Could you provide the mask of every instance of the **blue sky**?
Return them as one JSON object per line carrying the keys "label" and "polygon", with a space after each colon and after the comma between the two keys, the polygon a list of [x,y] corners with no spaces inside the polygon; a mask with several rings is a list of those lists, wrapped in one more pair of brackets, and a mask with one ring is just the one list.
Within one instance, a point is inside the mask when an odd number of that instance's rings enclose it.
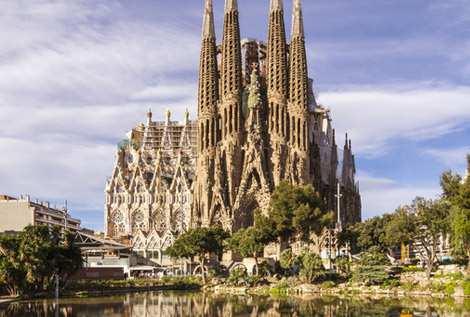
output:
{"label": "blue sky", "polygon": [[[67,199],[74,215],[82,219],[84,226],[101,230],[103,221],[104,184],[112,169],[116,145],[132,127],[144,120],[146,111],[150,106],[161,119],[166,108],[171,108],[174,118],[180,118],[187,107],[194,116],[202,9],[202,0],[138,0],[134,1],[96,0],[16,0],[0,2],[0,153],[0,192],[16,196],[25,193],[41,199],[59,203]],[[467,0],[303,0],[310,75],[313,79],[319,102],[330,108],[339,136],[349,131],[357,157],[358,177],[361,185],[365,218],[390,211],[417,195],[433,197],[439,193],[438,177],[443,170],[452,169],[461,173],[465,170],[465,154],[470,151],[470,7]],[[268,1],[239,0],[242,37],[266,39]],[[223,0],[215,0],[216,28],[221,33]],[[291,1],[285,0],[287,29],[290,34]]]}

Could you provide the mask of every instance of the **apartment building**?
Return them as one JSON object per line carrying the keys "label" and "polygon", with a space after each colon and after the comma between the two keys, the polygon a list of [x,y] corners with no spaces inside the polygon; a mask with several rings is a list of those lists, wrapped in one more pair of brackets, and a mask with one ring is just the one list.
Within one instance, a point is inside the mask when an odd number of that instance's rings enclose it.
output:
{"label": "apartment building", "polygon": [[17,198],[5,195],[0,195],[0,232],[14,232],[23,230],[27,225],[45,225],[51,227],[56,226],[74,232],[81,230],[81,220],[71,217],[66,208],[59,209],[51,206],[49,202],[31,201],[30,196],[28,195]]}

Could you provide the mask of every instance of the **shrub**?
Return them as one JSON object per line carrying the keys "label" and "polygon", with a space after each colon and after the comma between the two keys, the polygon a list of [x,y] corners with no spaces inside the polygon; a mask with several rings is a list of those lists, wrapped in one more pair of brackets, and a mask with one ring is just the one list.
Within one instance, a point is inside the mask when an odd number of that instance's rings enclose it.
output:
{"label": "shrub", "polygon": [[270,264],[266,262],[262,262],[258,264],[258,275],[262,277],[269,276],[270,276],[274,273],[273,270],[273,269]]}
{"label": "shrub", "polygon": [[352,277],[352,281],[357,283],[361,283],[368,286],[373,285],[380,285],[384,283],[389,277],[388,273],[386,273],[384,266],[362,266],[357,268],[354,272]]}
{"label": "shrub", "polygon": [[283,279],[270,288],[270,293],[274,295],[287,295],[289,287],[290,287],[289,282],[285,279]]}
{"label": "shrub", "polygon": [[444,285],[444,292],[445,294],[450,296],[454,294],[455,293],[456,283],[454,282],[449,282],[445,284]]}
{"label": "shrub", "polygon": [[466,296],[470,296],[470,278],[467,277],[463,282],[464,295]]}
{"label": "shrub", "polygon": [[341,256],[343,257],[340,257],[335,260],[336,269],[338,273],[346,277],[349,277],[351,273],[351,262],[348,257]]}
{"label": "shrub", "polygon": [[352,277],[352,281],[357,283],[361,283],[365,285],[382,285],[385,281],[389,279],[389,275],[387,272],[387,265],[389,262],[385,255],[377,250],[372,248],[370,251],[363,253],[359,262],[353,273]]}
{"label": "shrub", "polygon": [[322,283],[321,286],[322,289],[330,289],[334,287],[335,287],[336,283],[335,285],[335,282],[331,281],[326,281]]}
{"label": "shrub", "polygon": [[404,266],[403,268],[403,272],[424,272],[424,268],[416,266],[417,265],[411,265],[407,266]]}
{"label": "shrub", "polygon": [[286,273],[289,275],[297,274],[299,270],[300,266],[300,259],[294,255],[291,249],[286,249],[281,253],[280,260],[279,262],[281,267],[284,271]]}
{"label": "shrub", "polygon": [[321,259],[318,255],[310,253],[305,253],[300,256],[300,262],[301,266],[300,271],[300,275],[304,282],[310,283],[318,281],[325,277],[326,273]]}
{"label": "shrub", "polygon": [[241,268],[238,268],[231,271],[228,278],[227,277],[227,282],[229,285],[238,286],[247,286],[248,284],[247,280],[248,276],[246,270]]}
{"label": "shrub", "polygon": [[381,286],[385,289],[399,287],[400,285],[400,281],[397,279],[393,278],[389,278],[383,282]]}

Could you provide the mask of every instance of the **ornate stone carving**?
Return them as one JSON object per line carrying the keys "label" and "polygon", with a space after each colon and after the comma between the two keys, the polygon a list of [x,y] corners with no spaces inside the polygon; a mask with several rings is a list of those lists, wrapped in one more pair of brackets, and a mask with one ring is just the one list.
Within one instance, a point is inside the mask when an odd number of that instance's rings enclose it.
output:
{"label": "ornate stone carving", "polygon": [[[183,123],[172,122],[169,111],[164,122],[153,122],[151,110],[147,116],[147,124],[141,124],[132,130],[127,140],[120,143],[114,170],[106,188],[106,212],[107,234],[112,237],[124,235],[138,236],[140,245],[165,245],[176,236],[191,227],[219,225],[231,231],[251,224],[255,209],[267,210],[272,191],[282,180],[297,184],[312,184],[322,197],[328,209],[336,211],[338,183],[341,191],[341,217],[343,224],[360,220],[360,195],[355,182],[355,162],[349,139],[344,148],[342,173],[337,173],[339,163],[335,136],[328,108],[316,104],[312,81],[308,76],[302,12],[299,0],[294,0],[293,23],[290,44],[286,41],[282,1],[270,0],[268,44],[251,40],[240,41],[237,0],[226,0],[222,45],[217,47],[212,0],[206,0],[201,46],[198,93],[198,122],[190,122],[186,111]],[[142,211],[144,221],[136,217]],[[143,243],[152,236],[152,244]]]}

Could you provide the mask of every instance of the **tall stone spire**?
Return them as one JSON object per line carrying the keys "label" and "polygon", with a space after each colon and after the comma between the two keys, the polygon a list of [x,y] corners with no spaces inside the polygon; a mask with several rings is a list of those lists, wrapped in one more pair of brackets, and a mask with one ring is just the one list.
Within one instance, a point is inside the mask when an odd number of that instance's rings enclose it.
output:
{"label": "tall stone spire", "polygon": [[273,175],[274,185],[278,185],[284,177],[285,171],[286,153],[287,129],[288,116],[287,112],[288,82],[287,48],[284,18],[284,14],[282,0],[271,0],[270,7],[267,52],[267,72],[268,102],[269,116],[268,120],[271,150],[271,164]]}
{"label": "tall stone spire", "polygon": [[216,133],[217,129],[217,103],[219,98],[218,89],[217,51],[216,46],[212,0],[206,0],[205,4],[202,37],[202,43],[200,59],[199,78],[198,103],[200,137],[199,140],[199,149],[203,150],[208,147],[215,147],[217,139]]}
{"label": "tall stone spire", "polygon": [[305,37],[304,36],[303,13],[302,12],[301,1],[302,0],[294,0],[293,3],[293,7],[292,28],[292,37],[297,36]]}
{"label": "tall stone spire", "polygon": [[198,101],[198,142],[197,177],[195,189],[195,200],[194,211],[200,219],[207,224],[212,203],[213,197],[212,189],[214,185],[215,152],[218,136],[218,118],[217,105],[219,97],[219,91],[217,61],[217,53],[212,0],[205,0],[202,34],[202,39],[199,74]]}
{"label": "tall stone spire", "polygon": [[303,172],[293,173],[294,177],[293,181],[299,183],[305,183],[310,181],[310,163],[309,130],[310,126],[309,97],[309,84],[303,22],[300,0],[294,0],[293,8],[292,29],[290,48],[289,101],[288,109],[289,117],[289,124],[288,129],[290,132],[289,138],[291,151],[290,160],[293,168]]}
{"label": "tall stone spire", "polygon": [[270,7],[270,11],[272,12],[278,10],[283,10],[283,1],[281,0],[271,0]]}
{"label": "tall stone spire", "polygon": [[241,75],[242,71],[240,34],[239,19],[237,0],[226,0],[225,7],[224,27],[222,43],[222,56],[221,75],[222,85],[221,90],[223,99],[230,96],[235,97],[241,93],[242,87]]}
{"label": "tall stone spire", "polygon": [[203,26],[202,37],[205,38],[215,38],[215,31],[214,22],[213,7],[212,0],[206,0],[205,3],[204,15],[203,22]]}
{"label": "tall stone spire", "polygon": [[225,13],[232,11],[238,11],[238,5],[237,0],[226,0],[225,3]]}
{"label": "tall stone spire", "polygon": [[348,134],[346,134],[344,147],[343,150],[343,156],[342,177],[342,182],[344,186],[350,187],[353,185],[354,169],[354,164],[351,149],[351,142],[348,138]]}
{"label": "tall stone spire", "polygon": [[[221,170],[217,170],[215,174],[226,175],[224,178],[220,195],[227,202],[226,206],[232,206],[237,195],[241,177],[243,160],[243,151],[244,119],[242,115],[242,95],[243,91],[242,78],[242,60],[238,5],[236,0],[225,0],[225,7],[222,46],[222,53],[220,71],[220,99],[218,112],[221,126],[219,130],[220,136],[220,142],[218,146],[221,164],[219,166]],[[214,214],[212,218],[214,219],[226,217],[231,214],[231,210],[220,210],[221,215]],[[220,221],[225,223],[229,221],[225,219]]]}
{"label": "tall stone spire", "polygon": [[290,102],[300,109],[308,109],[308,74],[306,53],[304,31],[301,5],[299,0],[294,0],[293,16],[292,21],[293,21],[292,26],[290,64]]}

